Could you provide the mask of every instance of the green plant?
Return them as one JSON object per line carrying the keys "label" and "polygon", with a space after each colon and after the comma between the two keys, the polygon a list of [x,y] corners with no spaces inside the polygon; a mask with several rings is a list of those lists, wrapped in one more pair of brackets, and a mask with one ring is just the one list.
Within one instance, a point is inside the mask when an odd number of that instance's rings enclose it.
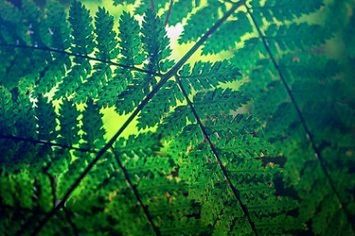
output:
{"label": "green plant", "polygon": [[[326,43],[338,32],[327,27],[328,19],[313,24],[312,14],[327,15],[335,5],[344,11],[352,4],[302,0],[294,1],[267,0],[263,1],[190,1],[184,0],[114,1],[117,6],[135,3],[134,11],[120,14],[117,31],[114,18],[105,8],[98,8],[94,18],[81,2],[73,0],[67,13],[65,4],[52,0],[40,4],[29,0],[23,0],[14,5],[10,1],[0,0],[0,58],[0,156],[0,229],[5,235],[26,234],[57,235],[140,235],[144,234],[169,235],[288,235],[306,234],[327,235],[349,235],[353,234],[354,200],[354,83],[347,70],[354,60],[353,50],[341,59],[330,58],[324,51]],[[178,61],[174,59],[165,28],[182,22],[183,28],[178,44],[193,44]],[[113,137],[106,138],[102,115],[106,107],[114,107],[117,113],[127,117]],[[139,132],[127,137],[121,134],[136,123]],[[354,16],[341,32],[350,38]],[[228,52],[225,58],[212,61],[210,56]],[[190,60],[197,53],[197,61]]]}

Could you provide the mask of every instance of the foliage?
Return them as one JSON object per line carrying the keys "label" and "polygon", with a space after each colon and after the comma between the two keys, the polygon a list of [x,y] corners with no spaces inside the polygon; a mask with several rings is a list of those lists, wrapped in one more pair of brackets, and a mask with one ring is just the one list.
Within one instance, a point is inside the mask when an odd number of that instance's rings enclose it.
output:
{"label": "foliage", "polygon": [[[100,7],[93,15],[81,1],[72,0],[68,11],[62,1],[50,0],[40,3],[30,0],[14,1],[0,0],[0,128],[0,231],[7,235],[250,235],[352,235],[355,215],[354,141],[354,84],[352,76],[354,59],[354,14],[341,21],[329,22],[336,12],[345,12],[352,4],[344,0],[340,3],[318,0],[281,1],[277,0],[217,1],[160,0],[152,1],[113,1],[116,8],[131,6],[132,11],[122,13],[117,21],[106,8]],[[113,137],[107,138],[103,120],[105,108],[112,108],[126,118]],[[348,50],[341,59],[329,56],[326,52],[328,42],[343,34],[348,40]],[[178,26],[184,27],[176,43],[191,46],[178,61],[166,30]],[[140,131],[126,138],[121,134],[133,125]],[[324,20],[314,22],[311,16],[319,14]],[[208,56],[222,58],[213,61]]]}

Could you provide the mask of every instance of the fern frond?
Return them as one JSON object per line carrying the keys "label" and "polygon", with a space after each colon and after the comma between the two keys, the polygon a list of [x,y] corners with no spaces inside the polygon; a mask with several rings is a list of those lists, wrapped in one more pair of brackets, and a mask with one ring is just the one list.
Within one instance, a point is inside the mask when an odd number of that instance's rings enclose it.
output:
{"label": "fern frond", "polygon": [[[353,139],[354,123],[352,65],[354,59],[352,47],[353,18],[348,0],[338,3],[320,0],[280,1],[186,0],[113,1],[114,6],[105,8],[100,4],[74,0],[67,4],[55,0],[43,1],[23,0],[19,2],[0,0],[0,120],[0,231],[12,235],[60,235],[99,234],[122,235],[294,235],[312,234],[351,235],[354,229],[351,221],[354,216]],[[124,121],[113,124],[118,126],[113,135],[109,135],[112,126],[105,121],[114,114]],[[348,50],[332,45],[341,40]]]}
{"label": "fern frond", "polygon": [[104,136],[105,132],[103,128],[102,117],[100,113],[100,107],[91,100],[89,100],[86,105],[88,105],[83,113],[83,124],[82,129],[85,133],[82,137],[85,142],[85,146],[90,147],[100,147],[103,145],[104,141]]}
{"label": "fern frond", "polygon": [[36,117],[38,121],[38,138],[42,140],[55,140],[57,135],[56,128],[57,124],[56,123],[56,115],[54,109],[54,108],[50,102],[45,98],[43,96],[39,96],[38,98],[36,113]]}
{"label": "fern frond", "polygon": [[63,103],[60,108],[60,114],[61,114],[59,118],[60,130],[60,139],[61,143],[70,144],[76,144],[79,140],[79,128],[77,122],[79,114],[74,103],[70,101],[64,99]]}
{"label": "fern frond", "polygon": [[[191,65],[187,64],[178,72],[178,77],[181,78],[182,82],[186,87],[187,91],[191,91],[193,88],[197,91],[203,90],[207,90],[216,86],[220,83],[224,83],[234,81],[240,74],[239,69],[230,64],[228,61],[220,61],[222,62],[211,63],[207,63],[197,62],[193,67],[191,71],[190,66]],[[187,93],[190,94],[190,92]]]}
{"label": "fern frond", "polygon": [[324,5],[323,1],[319,0],[312,1],[311,3],[303,0],[299,1],[282,1],[268,0],[264,2],[257,1],[251,0],[250,5],[254,12],[258,22],[260,23],[261,19],[265,18],[268,21],[280,20],[279,21],[291,20],[313,12],[319,10],[320,7]]}

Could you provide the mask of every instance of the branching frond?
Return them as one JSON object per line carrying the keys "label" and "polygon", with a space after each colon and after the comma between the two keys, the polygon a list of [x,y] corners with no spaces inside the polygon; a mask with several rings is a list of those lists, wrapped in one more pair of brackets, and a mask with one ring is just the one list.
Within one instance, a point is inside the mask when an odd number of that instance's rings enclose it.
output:
{"label": "branching frond", "polygon": [[[0,0],[0,166],[0,231],[5,235],[218,235],[352,235],[354,214],[354,98],[353,66],[354,60],[354,15],[349,11],[350,1],[258,0],[185,0],[113,1],[113,6],[105,8],[99,2],[95,12],[91,12],[91,2],[72,0],[69,5],[57,0],[39,1],[28,0],[16,1]],[[118,116],[120,121],[114,122],[113,136],[107,118]],[[333,42],[341,41],[342,36],[346,37],[341,48],[334,47]]]}

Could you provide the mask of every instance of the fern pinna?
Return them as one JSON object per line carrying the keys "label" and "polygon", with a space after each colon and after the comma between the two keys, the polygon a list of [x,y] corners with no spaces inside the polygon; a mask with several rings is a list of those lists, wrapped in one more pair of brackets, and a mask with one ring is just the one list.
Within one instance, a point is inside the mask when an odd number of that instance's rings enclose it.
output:
{"label": "fern pinna", "polygon": [[[351,1],[221,0],[190,1],[186,0],[114,1],[109,4],[109,11],[100,5],[95,12],[89,11],[84,1],[18,1],[0,0],[0,154],[0,231],[5,235],[271,235],[352,235],[355,211],[354,196],[354,83],[352,79],[354,58],[354,16]],[[341,39],[342,34],[347,49],[341,57],[328,54],[329,42]],[[104,121],[108,110],[120,117],[114,134],[110,136]],[[182,29],[178,38],[169,35],[173,30]],[[335,16],[344,13],[341,19]]]}

